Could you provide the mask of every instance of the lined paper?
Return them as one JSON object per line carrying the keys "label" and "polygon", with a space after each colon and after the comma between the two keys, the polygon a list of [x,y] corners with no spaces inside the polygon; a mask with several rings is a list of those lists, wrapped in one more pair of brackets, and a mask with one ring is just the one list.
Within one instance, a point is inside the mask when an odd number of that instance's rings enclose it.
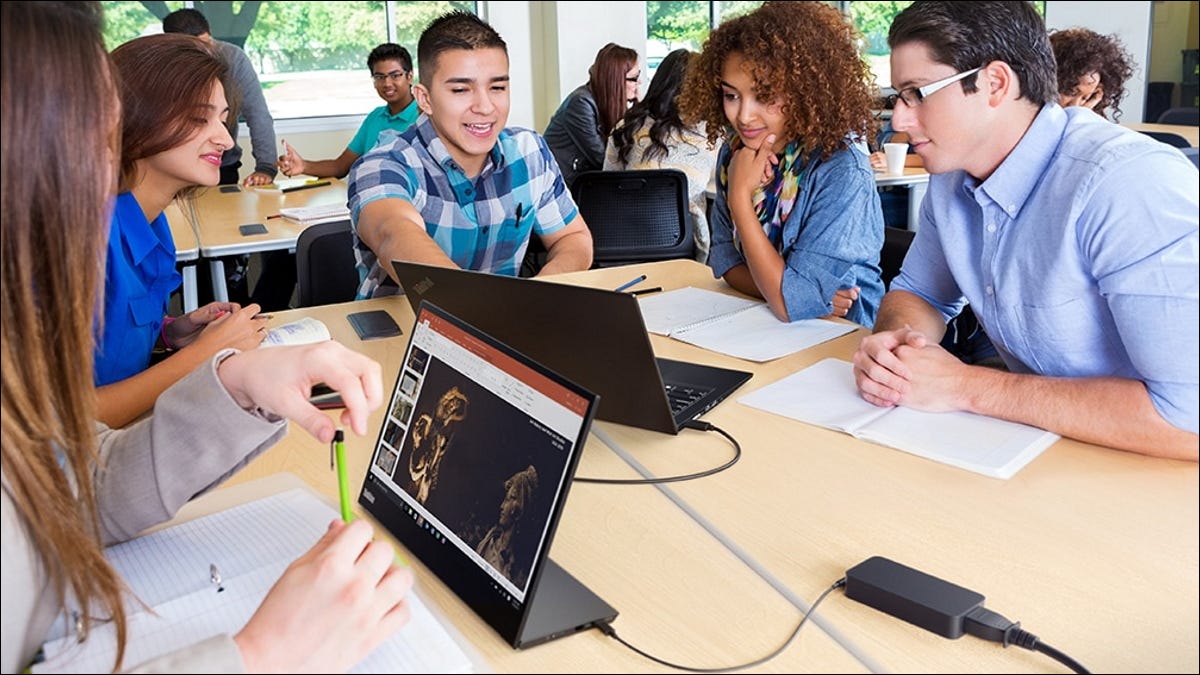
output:
{"label": "lined paper", "polygon": [[[141,599],[154,608],[154,614],[146,613],[135,603],[130,603],[129,636],[125,660],[126,668],[222,633],[234,634],[245,624],[289,563],[311,548],[338,514],[304,489],[295,489],[163,530],[107,549],[106,555]],[[407,599],[411,614],[410,623],[349,672],[470,672],[474,669],[469,658],[415,593]],[[45,644],[46,661],[32,667],[35,673],[110,672],[115,654],[115,631],[110,623],[94,627],[88,640],[80,645],[72,634]],[[210,564],[220,569],[222,591],[210,579]]]}

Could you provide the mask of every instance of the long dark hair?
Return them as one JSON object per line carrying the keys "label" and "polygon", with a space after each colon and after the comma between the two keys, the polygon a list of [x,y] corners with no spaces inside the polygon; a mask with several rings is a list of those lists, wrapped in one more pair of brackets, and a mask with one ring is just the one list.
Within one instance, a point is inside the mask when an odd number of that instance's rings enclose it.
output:
{"label": "long dark hair", "polygon": [[227,67],[209,44],[199,38],[180,33],[164,33],[135,38],[113,49],[111,58],[121,80],[120,92],[123,112],[120,192],[132,189],[142,179],[136,174],[137,162],[174,148],[190,139],[204,122],[197,122],[197,111],[207,107],[213,89],[218,82],[222,84],[230,109],[228,118],[236,124],[237,115],[236,102],[237,87],[230,81]]}
{"label": "long dark hair", "polygon": [[607,138],[615,125],[623,116],[627,109],[628,103],[625,93],[626,74],[638,64],[638,55],[635,50],[612,43],[608,43],[599,50],[590,69],[588,86],[597,104],[602,135]]}
{"label": "long dark hair", "polygon": [[111,619],[116,629],[115,671],[123,659],[127,634],[126,614],[122,600],[124,584],[102,553],[94,471],[99,461],[95,426],[96,406],[92,377],[93,327],[103,281],[110,199],[115,192],[120,110],[113,73],[101,38],[102,12],[99,2],[5,2],[0,10],[0,33],[3,39],[0,141],[4,148],[0,177],[3,181],[0,238],[2,393],[0,400],[2,463],[6,484],[62,610],[67,611],[67,597],[75,598],[85,630],[98,619]]}
{"label": "long dark hair", "polygon": [[649,86],[645,97],[631,106],[611,135],[611,139],[618,152],[619,161],[623,164],[628,163],[635,133],[643,126],[648,118],[654,119],[649,130],[650,146],[643,150],[642,161],[665,158],[671,149],[667,142],[672,135],[681,139],[685,126],[680,117],[677,98],[684,82],[688,64],[695,53],[685,49],[678,49],[669,53],[660,64]]}

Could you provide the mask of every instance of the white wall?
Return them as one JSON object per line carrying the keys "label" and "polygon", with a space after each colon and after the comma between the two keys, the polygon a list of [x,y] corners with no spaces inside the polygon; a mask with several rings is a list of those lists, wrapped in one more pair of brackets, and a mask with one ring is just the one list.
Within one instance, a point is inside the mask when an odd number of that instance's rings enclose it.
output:
{"label": "white wall", "polygon": [[1147,74],[1150,61],[1150,43],[1152,2],[1145,1],[1106,2],[1102,4],[1092,1],[1051,0],[1046,3],[1046,23],[1048,29],[1063,29],[1075,27],[1083,27],[1102,34],[1115,34],[1121,39],[1136,62],[1134,74],[1126,84],[1126,96],[1121,105],[1123,121],[1141,122],[1145,105]]}

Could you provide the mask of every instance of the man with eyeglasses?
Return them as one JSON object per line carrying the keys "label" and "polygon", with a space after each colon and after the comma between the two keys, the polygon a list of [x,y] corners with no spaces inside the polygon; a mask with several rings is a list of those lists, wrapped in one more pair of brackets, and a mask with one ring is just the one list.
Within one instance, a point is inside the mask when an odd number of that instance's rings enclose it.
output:
{"label": "man with eyeglasses", "polygon": [[384,43],[373,49],[369,55],[367,62],[376,91],[385,104],[371,111],[365,118],[347,147],[336,159],[306,160],[285,140],[283,144],[285,153],[279,157],[278,166],[285,175],[292,176],[302,174],[317,177],[345,177],[356,160],[374,147],[383,132],[403,132],[413,124],[419,115],[419,110],[412,92],[413,68],[411,55],[403,46],[393,43]]}
{"label": "man with eyeglasses", "polygon": [[[900,91],[891,122],[910,142],[932,176],[920,214],[920,226],[899,274],[884,298],[871,336],[864,338],[854,356],[856,383],[863,398],[878,406],[901,405],[928,411],[964,410],[1045,428],[1064,436],[1137,453],[1197,461],[1200,386],[1198,192],[1197,170],[1177,150],[1105,120],[1085,109],[1058,106],[1055,60],[1042,21],[1029,2],[917,2],[896,16],[890,31],[892,80]],[[1007,365],[1007,370],[966,365],[937,346],[946,322],[968,302]]]}

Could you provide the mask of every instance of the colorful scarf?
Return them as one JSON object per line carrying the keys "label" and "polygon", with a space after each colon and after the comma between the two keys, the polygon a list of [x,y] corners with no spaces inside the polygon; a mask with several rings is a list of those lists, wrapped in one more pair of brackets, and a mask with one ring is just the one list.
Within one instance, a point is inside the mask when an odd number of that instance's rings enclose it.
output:
{"label": "colorful scarf", "polygon": [[[766,235],[778,252],[782,250],[782,228],[795,204],[798,195],[800,182],[806,166],[802,160],[802,146],[797,140],[787,145],[774,168],[774,174],[770,183],[756,188],[752,196],[753,206]],[[744,145],[738,136],[734,136],[730,144],[730,151],[719,168],[718,175],[719,189],[727,194],[728,180],[728,165],[734,153]],[[735,246],[740,253],[742,247],[735,227],[733,237]]]}

